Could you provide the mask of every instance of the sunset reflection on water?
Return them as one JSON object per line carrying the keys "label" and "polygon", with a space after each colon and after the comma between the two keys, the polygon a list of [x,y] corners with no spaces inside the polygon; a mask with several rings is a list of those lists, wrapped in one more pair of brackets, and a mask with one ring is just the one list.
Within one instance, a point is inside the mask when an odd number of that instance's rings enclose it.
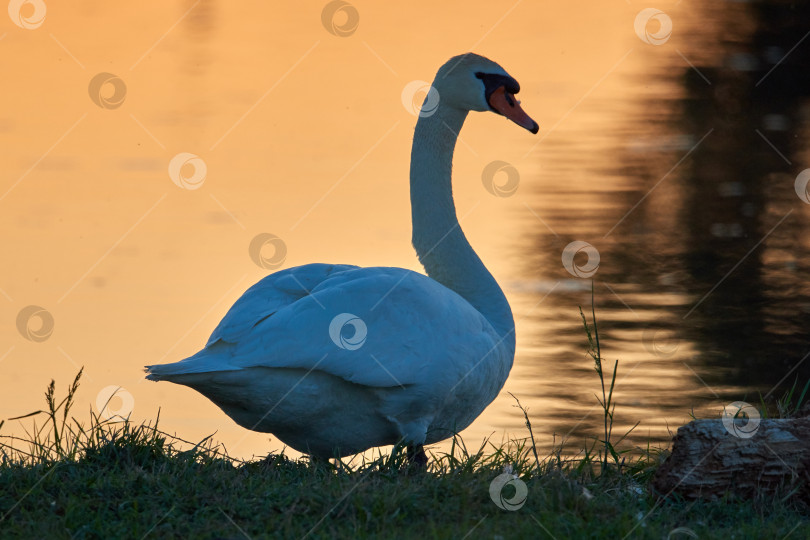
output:
{"label": "sunset reflection on water", "polygon": [[[27,29],[7,18],[0,29],[5,81],[1,86],[0,141],[4,171],[0,178],[0,219],[6,256],[0,279],[0,395],[0,420],[40,409],[41,392],[52,377],[63,389],[82,365],[86,368],[78,403],[93,404],[108,386],[122,386],[132,397],[136,421],[160,416],[162,429],[195,441],[213,432],[234,456],[247,457],[282,448],[276,439],[239,428],[204,397],[185,387],[144,382],[142,365],[176,361],[198,351],[233,300],[269,271],[314,262],[398,266],[421,271],[410,243],[408,168],[415,113],[403,91],[414,81],[429,81],[446,58],[470,50],[497,60],[520,81],[522,106],[541,126],[534,137],[495,115],[471,114],[455,151],[454,194],[466,235],[506,292],[515,313],[518,349],[514,369],[501,395],[463,435],[469,441],[528,436],[510,391],[528,408],[537,441],[545,450],[565,439],[571,449],[600,430],[599,384],[589,359],[579,306],[589,315],[592,284],[603,352],[609,366],[618,358],[616,434],[641,421],[628,444],[663,444],[690,415],[717,416],[724,404],[807,380],[809,290],[802,278],[810,266],[807,201],[795,190],[797,175],[808,166],[807,44],[784,56],[804,35],[802,13],[782,13],[777,3],[704,5],[662,2],[660,16],[637,34],[640,5],[575,2],[553,4],[413,3],[409,6],[356,3],[323,19],[326,2],[248,6],[203,0],[178,3],[88,4],[66,7],[49,3],[42,22],[26,11]],[[574,241],[587,242],[600,256],[597,270],[579,278],[563,266],[563,251]],[[486,190],[481,173],[494,160],[511,164],[519,178],[515,192]],[[23,334],[16,319],[27,306],[40,306],[53,318],[52,332]],[[258,234],[280,239],[269,251],[250,251]],[[571,261],[582,268],[587,259],[581,251]]]}

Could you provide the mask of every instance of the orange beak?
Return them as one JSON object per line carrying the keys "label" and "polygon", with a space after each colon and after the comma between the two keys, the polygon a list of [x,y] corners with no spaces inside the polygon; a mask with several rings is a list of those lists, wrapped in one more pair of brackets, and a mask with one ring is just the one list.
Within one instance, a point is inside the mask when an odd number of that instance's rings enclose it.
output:
{"label": "orange beak", "polygon": [[501,86],[491,94],[489,101],[490,106],[498,112],[518,125],[528,130],[534,134],[538,133],[539,127],[537,123],[523,111],[519,103],[513,94],[506,92],[505,88]]}

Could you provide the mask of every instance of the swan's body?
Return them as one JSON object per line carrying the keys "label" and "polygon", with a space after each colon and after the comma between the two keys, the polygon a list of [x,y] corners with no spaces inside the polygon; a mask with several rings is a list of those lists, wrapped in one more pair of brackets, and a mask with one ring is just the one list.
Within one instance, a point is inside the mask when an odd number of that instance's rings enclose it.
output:
{"label": "swan's body", "polygon": [[401,441],[415,447],[439,441],[467,427],[499,393],[511,369],[515,348],[514,323],[506,297],[470,246],[458,224],[453,203],[450,172],[455,141],[469,110],[496,110],[536,133],[536,126],[512,100],[518,84],[495,63],[473,54],[453,58],[439,70],[434,85],[441,99],[435,114],[419,118],[415,131],[411,165],[411,192],[414,246],[430,277],[400,268],[361,268],[345,265],[310,264],[281,271],[264,278],[244,293],[222,320],[201,352],[178,363],[148,366],[148,378],[188,385],[208,397],[238,424],[249,429],[271,433],[296,450],[323,458],[342,456]]}

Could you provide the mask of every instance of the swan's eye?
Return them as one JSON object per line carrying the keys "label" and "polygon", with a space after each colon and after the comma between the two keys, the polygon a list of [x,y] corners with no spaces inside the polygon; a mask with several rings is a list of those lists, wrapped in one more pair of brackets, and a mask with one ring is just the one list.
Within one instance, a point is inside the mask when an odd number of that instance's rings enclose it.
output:
{"label": "swan's eye", "polygon": [[496,74],[491,74],[480,72],[476,72],[475,76],[483,81],[485,85],[487,100],[491,94],[500,87],[504,87],[505,92],[512,94],[518,94],[520,87],[517,81],[508,75]]}

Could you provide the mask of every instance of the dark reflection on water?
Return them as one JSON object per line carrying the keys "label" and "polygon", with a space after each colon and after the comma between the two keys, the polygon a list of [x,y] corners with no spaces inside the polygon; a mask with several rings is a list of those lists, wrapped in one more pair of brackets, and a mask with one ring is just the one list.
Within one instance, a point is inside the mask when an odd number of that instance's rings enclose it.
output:
{"label": "dark reflection on water", "polygon": [[[774,385],[789,385],[797,375],[802,382],[810,376],[810,363],[800,365],[789,375],[810,349],[810,329],[806,324],[810,305],[804,279],[809,262],[807,242],[803,241],[807,215],[806,206],[794,191],[794,179],[809,164],[801,155],[807,148],[807,118],[801,116],[810,89],[808,67],[810,48],[799,46],[785,56],[808,32],[809,7],[781,5],[749,5],[755,26],[747,42],[731,43],[721,66],[706,66],[700,70],[714,83],[709,87],[689,70],[683,80],[689,97],[684,102],[684,124],[695,132],[715,126],[717,134],[694,158],[683,215],[689,247],[683,254],[688,272],[698,290],[709,290],[721,283],[686,320],[685,334],[697,343],[706,372],[717,384],[734,384],[768,393]],[[734,367],[722,380],[712,376],[713,368]]]}
{"label": "dark reflection on water", "polygon": [[[637,73],[626,85],[639,93],[622,103],[599,103],[615,121],[610,133],[582,133],[548,142],[547,155],[558,155],[543,171],[556,178],[537,182],[537,210],[549,227],[531,223],[534,233],[522,247],[528,291],[524,301],[529,308],[553,288],[541,311],[531,314],[517,364],[525,367],[526,391],[562,404],[544,413],[545,430],[573,437],[595,434],[599,412],[592,410],[597,383],[585,354],[585,335],[576,327],[577,306],[590,304],[590,281],[576,279],[561,268],[559,255],[572,240],[586,240],[600,251],[601,265],[593,277],[600,331],[609,363],[619,357],[619,428],[626,428],[641,420],[639,440],[668,441],[667,426],[674,429],[694,407],[696,414],[714,415],[728,402],[741,399],[758,404],[758,393],[779,395],[797,380],[803,385],[810,377],[810,293],[805,279],[810,265],[810,246],[805,231],[810,212],[793,187],[798,173],[810,166],[808,149],[810,74],[810,5],[802,3],[725,3],[693,7],[689,24],[679,21],[682,37],[675,46],[678,54],[666,56],[656,46],[638,46],[638,54],[655,55],[654,72]],[[554,373],[555,384],[545,383],[547,373]],[[596,155],[582,150],[597,147]]]}

